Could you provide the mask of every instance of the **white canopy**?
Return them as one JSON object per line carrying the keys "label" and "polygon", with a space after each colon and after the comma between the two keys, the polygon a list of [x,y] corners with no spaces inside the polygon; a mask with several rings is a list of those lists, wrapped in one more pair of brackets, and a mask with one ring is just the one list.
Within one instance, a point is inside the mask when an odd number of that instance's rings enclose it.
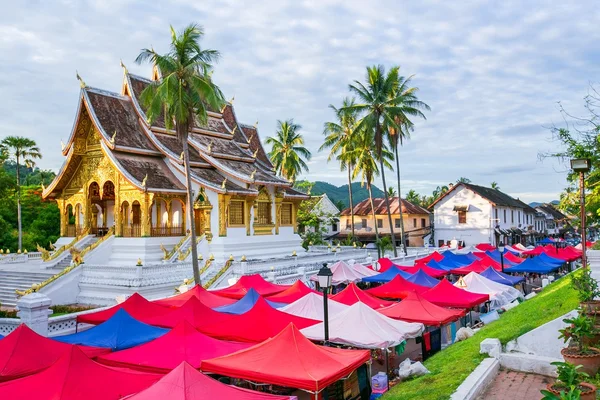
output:
{"label": "white canopy", "polygon": [[[424,328],[422,323],[411,323],[395,320],[381,314],[361,302],[357,302],[343,311],[329,318],[329,337],[331,342],[362,348],[386,348],[396,346],[406,339],[420,336]],[[300,330],[308,339],[320,341],[324,340],[324,323],[320,323]]]}
{"label": "white canopy", "polygon": [[497,283],[474,272],[471,272],[462,279],[463,285],[460,281],[454,284],[457,287],[474,293],[485,294],[489,294],[490,298],[490,303],[491,309],[497,309],[513,301],[518,298],[522,298],[523,294],[518,290],[510,286]]}
{"label": "white canopy", "polygon": [[[332,285],[347,284],[352,282],[356,282],[361,281],[363,277],[368,276],[362,273],[351,267],[345,262],[340,260],[335,263],[329,267],[333,274],[332,279]],[[314,281],[318,281],[317,275],[310,276],[310,280]]]}
{"label": "white canopy", "polygon": [[379,272],[373,270],[368,268],[360,263],[354,262],[355,263],[351,263],[351,268],[359,274],[364,276],[363,277],[369,276],[373,276],[379,274]]}
{"label": "white canopy", "polygon": [[521,252],[524,251],[528,250],[529,249],[520,243],[515,243],[517,244],[512,245],[512,249],[513,248],[516,250]]}
{"label": "white canopy", "polygon": [[[290,304],[278,309],[279,310],[293,315],[316,320],[323,321],[324,317],[324,312],[323,297],[315,293],[308,293],[308,294]],[[329,318],[347,309],[349,306],[343,304],[329,298],[328,301],[328,308]]]}
{"label": "white canopy", "polygon": [[481,250],[480,250],[474,246],[470,245],[471,246],[467,246],[461,249],[452,250],[453,253],[456,254],[468,254],[472,252],[481,252]]}

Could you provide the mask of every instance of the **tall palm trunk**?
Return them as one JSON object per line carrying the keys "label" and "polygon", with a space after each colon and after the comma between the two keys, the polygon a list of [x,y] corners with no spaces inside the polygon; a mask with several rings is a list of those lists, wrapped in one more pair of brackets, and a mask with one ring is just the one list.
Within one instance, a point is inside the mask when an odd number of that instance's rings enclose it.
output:
{"label": "tall palm trunk", "polygon": [[178,124],[176,128],[178,136],[182,142],[184,157],[184,165],[186,182],[187,200],[187,215],[189,216],[190,226],[189,226],[191,237],[191,248],[193,273],[195,284],[201,285],[201,281],[199,272],[197,248],[197,240],[196,236],[194,212],[193,203],[194,199],[192,193],[191,173],[189,164],[190,156],[189,158],[188,132],[188,128],[186,124]]}
{"label": "tall palm trunk", "polygon": [[377,246],[378,256],[379,258],[381,256],[380,251],[379,244],[378,246],[379,238],[377,223],[373,200],[371,184],[370,180],[367,181],[367,186],[369,194],[369,198],[372,211],[373,221],[374,221],[375,233],[376,242]]}
{"label": "tall palm trunk", "polygon": [[17,191],[17,208],[18,230],[18,250],[22,250],[22,226],[21,203],[21,197],[20,174],[20,159],[17,153],[16,160],[16,169]]}
{"label": "tall palm trunk", "polygon": [[349,196],[349,203],[351,214],[351,224],[352,236],[352,240],[354,240],[355,236],[354,214],[353,207],[352,183],[351,174],[352,170],[351,165],[349,162],[347,166],[348,172]]}
{"label": "tall palm trunk", "polygon": [[[381,128],[378,116],[376,125],[376,142],[378,143],[377,148],[381,174],[382,179],[382,183],[385,201],[387,210],[388,218],[389,225],[394,257],[397,257],[397,251],[394,231],[393,226],[389,199],[385,177],[385,173],[382,154],[381,149]],[[380,138],[378,142],[377,138]]]}
{"label": "tall palm trunk", "polygon": [[402,205],[401,186],[399,157],[398,146],[397,144],[394,146],[395,150],[396,167],[397,175],[397,180],[399,207],[400,228],[402,247],[403,251],[405,255],[407,255],[407,251],[406,244],[403,217]]}

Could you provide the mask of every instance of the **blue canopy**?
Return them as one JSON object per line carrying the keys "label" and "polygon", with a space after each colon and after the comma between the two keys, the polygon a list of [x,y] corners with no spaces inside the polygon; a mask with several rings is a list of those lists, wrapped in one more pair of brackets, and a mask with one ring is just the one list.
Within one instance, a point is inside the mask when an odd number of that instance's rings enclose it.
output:
{"label": "blue canopy", "polygon": [[430,276],[423,271],[423,270],[420,269],[415,273],[410,276],[411,277],[405,278],[409,281],[415,284],[427,287],[432,287],[438,284],[440,281]]}
{"label": "blue canopy", "polygon": [[[455,269],[465,266],[466,265],[460,262],[456,262],[455,260],[445,258],[439,262],[434,260],[429,261],[426,265],[432,268],[434,268],[445,271],[449,271]],[[473,262],[469,262],[468,266],[470,264]]]}
{"label": "blue canopy", "polygon": [[[493,250],[495,251],[487,251],[486,254],[487,255],[495,261],[499,263],[501,263],[501,256],[499,251],[497,250]],[[512,267],[518,264],[513,262],[509,261],[505,256],[503,262],[505,267]]]}
{"label": "blue canopy", "polygon": [[531,273],[546,274],[559,268],[559,265],[553,264],[549,264],[539,260],[539,256],[534,258],[530,258],[515,266],[507,269],[505,267],[505,272],[526,272]]}
{"label": "blue canopy", "polygon": [[[232,314],[242,314],[250,310],[255,304],[261,296],[255,289],[251,288],[246,295],[236,302],[232,304],[221,306],[214,309],[215,310],[221,312]],[[266,300],[269,305],[275,308],[284,307],[287,304],[281,303],[273,302]]]}
{"label": "blue canopy", "polygon": [[133,318],[123,309],[119,309],[110,319],[88,330],[73,334],[55,337],[53,339],[61,342],[81,345],[110,348],[114,351],[130,348],[153,340],[167,333],[168,329],[156,327],[143,323]]}
{"label": "blue canopy", "polygon": [[362,278],[362,282],[388,282],[392,280],[395,276],[399,275],[406,279],[412,275],[400,269],[397,266],[393,265],[384,272],[376,275]]}
{"label": "blue canopy", "polygon": [[480,275],[495,282],[503,284],[510,286],[513,286],[525,280],[525,278],[521,276],[512,276],[498,271],[492,267],[489,268],[480,273]]}
{"label": "blue canopy", "polygon": [[555,241],[550,238],[547,237],[543,239],[539,241],[538,240],[538,244],[555,244]]}
{"label": "blue canopy", "polygon": [[563,260],[556,258],[552,257],[545,253],[541,253],[539,256],[533,257],[535,258],[539,261],[549,264],[561,265],[565,263],[565,260]]}
{"label": "blue canopy", "polygon": [[470,264],[475,260],[467,254],[455,254],[450,251],[447,251],[443,253],[442,252],[443,258],[439,263],[444,264],[449,261],[453,262],[455,266],[454,268],[465,266]]}
{"label": "blue canopy", "polygon": [[476,261],[480,260],[479,259],[476,255],[473,254],[473,252],[468,252],[470,253],[463,255],[473,262]]}

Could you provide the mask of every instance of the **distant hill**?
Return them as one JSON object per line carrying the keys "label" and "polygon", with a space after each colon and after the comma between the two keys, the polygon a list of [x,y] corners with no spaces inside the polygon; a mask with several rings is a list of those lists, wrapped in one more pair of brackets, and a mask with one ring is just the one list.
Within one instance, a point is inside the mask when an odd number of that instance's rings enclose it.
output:
{"label": "distant hill", "polygon": [[[334,202],[341,201],[347,208],[349,205],[349,198],[348,185],[346,184],[339,187],[323,181],[315,181],[312,188],[310,195],[319,195],[326,194]],[[368,191],[366,187],[361,187],[361,183],[356,182],[352,183],[353,202],[356,204],[368,198]],[[383,197],[383,191],[377,187],[373,185],[372,188],[373,197]],[[301,187],[307,184],[307,181],[298,181],[295,185]]]}
{"label": "distant hill", "polygon": [[[533,208],[537,207],[545,203],[539,202],[532,202],[528,204],[530,205],[529,206]],[[558,205],[559,203],[559,201],[558,200],[554,200],[549,203],[553,205]]]}

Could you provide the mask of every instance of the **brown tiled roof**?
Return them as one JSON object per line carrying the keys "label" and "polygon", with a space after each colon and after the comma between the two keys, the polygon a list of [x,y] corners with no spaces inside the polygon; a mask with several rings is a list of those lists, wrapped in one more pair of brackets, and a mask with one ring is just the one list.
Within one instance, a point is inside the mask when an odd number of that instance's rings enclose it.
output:
{"label": "brown tiled roof", "polygon": [[[402,211],[406,214],[431,214],[427,210],[404,199],[402,199]],[[366,199],[354,206],[354,215],[360,216],[363,215],[372,215],[370,200]],[[373,201],[376,215],[380,215],[387,214],[387,208],[385,202],[385,198],[374,198]],[[399,204],[398,197],[390,198],[390,206],[391,214],[399,214]],[[341,215],[351,215],[350,208],[341,211]]]}
{"label": "brown tiled roof", "polygon": [[271,172],[264,170],[259,164],[225,159],[218,159],[217,162],[228,169],[229,171],[243,175],[249,178],[256,169],[254,176],[255,181],[261,183],[282,184],[289,185],[289,182],[277,176]]}
{"label": "brown tiled roof", "polygon": [[547,203],[539,206],[537,207],[543,210],[545,212],[551,215],[556,220],[564,220],[568,218],[568,217],[561,212],[552,205]]}
{"label": "brown tiled roof", "polygon": [[191,170],[193,175],[199,179],[204,181],[209,182],[215,186],[221,187],[223,183],[225,181],[225,188],[228,192],[242,193],[247,194],[257,194],[258,192],[254,190],[244,188],[236,184],[228,179],[226,182],[224,176],[215,169],[208,168],[204,168],[193,167]]}
{"label": "brown tiled roof", "polygon": [[[246,158],[251,159],[251,154],[241,148],[232,140],[225,139],[194,133],[193,132],[190,136],[193,140],[206,147],[212,144],[211,149],[211,154],[218,153],[236,157]],[[215,157],[219,158],[218,154],[215,155]]]}
{"label": "brown tiled roof", "polygon": [[154,189],[171,190],[185,190],[184,186],[172,172],[161,157],[149,156],[144,156],[136,154],[126,153],[115,151],[111,153],[116,160],[125,170],[128,174],[140,183],[147,177],[146,186],[150,190]]}
{"label": "brown tiled roof", "polygon": [[[163,134],[155,134],[155,137],[172,153],[177,157],[179,157],[183,151],[183,147],[180,140],[176,137],[171,135]],[[193,162],[205,162],[205,160],[201,157],[199,153],[193,146],[189,146],[190,160]]]}
{"label": "brown tiled roof", "polygon": [[97,120],[110,140],[116,132],[114,145],[159,152],[148,138],[139,124],[137,115],[134,110],[133,105],[129,97],[121,96],[117,94],[106,92],[95,89],[87,88],[85,91],[91,109],[90,111]]}
{"label": "brown tiled roof", "polygon": [[285,188],[284,191],[284,197],[291,197],[309,199],[311,198],[311,196],[305,193],[299,191],[292,188]]}
{"label": "brown tiled roof", "polygon": [[230,129],[234,130],[234,134],[233,138],[236,142],[244,144],[248,144],[247,139],[244,134],[235,117],[234,111],[232,105],[228,103],[225,107],[222,114],[224,120],[227,125]]}
{"label": "brown tiled roof", "polygon": [[257,159],[262,163],[268,168],[272,168],[273,166],[262,145],[256,128],[245,125],[242,125],[241,128],[243,129],[244,133],[250,140],[250,150],[253,155],[258,148]]}
{"label": "brown tiled roof", "polygon": [[516,200],[524,210],[524,212],[534,214],[538,212],[533,208],[519,199],[516,199]]}
{"label": "brown tiled roof", "polygon": [[511,207],[518,208],[523,208],[524,203],[496,189],[481,186],[468,183],[464,183],[460,182],[455,185],[443,195],[434,201],[429,207],[431,209],[439,202],[459,187],[463,186],[489,201],[497,206]]}

